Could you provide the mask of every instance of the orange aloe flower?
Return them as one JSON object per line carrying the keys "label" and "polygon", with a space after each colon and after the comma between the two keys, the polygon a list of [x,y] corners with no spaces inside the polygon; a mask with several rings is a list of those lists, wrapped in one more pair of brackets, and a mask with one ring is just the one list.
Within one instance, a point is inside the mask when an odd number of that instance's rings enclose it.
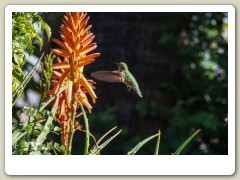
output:
{"label": "orange aloe flower", "polygon": [[70,149],[68,140],[70,131],[70,127],[74,125],[71,123],[72,114],[76,112],[80,105],[79,102],[82,104],[91,112],[92,106],[88,100],[87,94],[89,94],[94,104],[96,101],[97,97],[93,89],[96,88],[92,85],[96,82],[86,79],[83,73],[84,67],[85,66],[93,62],[95,58],[101,54],[97,53],[88,54],[92,51],[97,47],[96,43],[91,43],[95,36],[90,31],[92,26],[87,24],[89,17],[87,17],[87,13],[78,12],[70,13],[69,12],[64,15],[63,23],[61,27],[60,35],[62,40],[54,39],[52,40],[62,48],[58,48],[52,49],[52,52],[57,55],[57,62],[53,66],[52,85],[53,89],[49,90],[48,95],[56,95],[60,88],[67,85],[67,89],[60,94],[58,108],[56,114],[56,119],[60,124],[62,128],[62,142],[64,146]]}

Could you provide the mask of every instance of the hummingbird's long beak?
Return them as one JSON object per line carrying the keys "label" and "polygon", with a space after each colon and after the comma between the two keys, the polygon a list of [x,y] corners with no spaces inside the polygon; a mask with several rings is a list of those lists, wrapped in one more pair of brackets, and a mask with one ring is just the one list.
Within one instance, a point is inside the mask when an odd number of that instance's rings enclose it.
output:
{"label": "hummingbird's long beak", "polygon": [[119,65],[117,64],[120,64],[115,62],[110,62],[110,63],[115,64]]}

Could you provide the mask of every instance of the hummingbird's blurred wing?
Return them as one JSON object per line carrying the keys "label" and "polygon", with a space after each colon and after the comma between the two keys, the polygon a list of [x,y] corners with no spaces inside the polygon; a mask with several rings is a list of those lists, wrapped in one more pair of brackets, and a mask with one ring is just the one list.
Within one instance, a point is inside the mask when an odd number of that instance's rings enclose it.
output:
{"label": "hummingbird's blurred wing", "polygon": [[117,70],[115,71],[96,71],[92,73],[91,72],[91,76],[99,80],[107,82],[116,83],[123,83],[124,81],[124,76],[123,78],[122,73]]}

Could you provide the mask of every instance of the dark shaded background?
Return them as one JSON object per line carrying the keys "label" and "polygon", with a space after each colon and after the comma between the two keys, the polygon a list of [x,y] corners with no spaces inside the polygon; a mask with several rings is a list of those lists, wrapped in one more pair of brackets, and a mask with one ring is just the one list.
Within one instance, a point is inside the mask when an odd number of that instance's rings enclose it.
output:
{"label": "dark shaded background", "polygon": [[[222,155],[228,153],[228,128],[224,120],[227,116],[227,94],[228,90],[227,77],[227,13],[210,13],[87,13],[90,17],[89,24],[93,25],[91,31],[96,35],[95,40],[99,46],[95,52],[100,52],[101,56],[97,58],[95,62],[85,68],[85,75],[90,78],[90,73],[96,70],[114,70],[118,68],[110,62],[126,61],[130,70],[137,80],[143,95],[142,99],[133,91],[129,92],[123,84],[113,84],[97,81],[96,92],[98,99],[94,106],[93,113],[88,116],[90,123],[90,131],[97,139],[114,126],[123,129],[122,133],[103,150],[101,154],[125,154],[140,141],[149,136],[155,134],[160,129],[162,133],[161,137],[160,154],[172,154],[196,129],[202,129],[201,133],[183,150],[182,154],[218,154]],[[62,21],[63,13],[43,13],[42,16],[52,29],[52,37],[59,39],[59,28]],[[75,136],[73,146],[73,154],[82,154],[84,137],[84,133],[77,132]],[[137,154],[154,154],[155,140],[143,147]],[[48,52],[57,45],[51,41],[49,44],[45,43],[43,51]],[[32,88],[37,91],[36,82],[32,81]],[[48,42],[44,34],[44,42]],[[40,55],[36,47],[36,54]]]}

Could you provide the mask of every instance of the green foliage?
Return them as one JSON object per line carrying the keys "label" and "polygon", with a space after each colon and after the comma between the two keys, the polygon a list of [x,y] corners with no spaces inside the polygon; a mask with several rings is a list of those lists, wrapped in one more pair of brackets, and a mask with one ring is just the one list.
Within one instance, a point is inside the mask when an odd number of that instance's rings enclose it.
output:
{"label": "green foliage", "polygon": [[[43,45],[43,41],[39,34],[38,34],[36,29],[33,24],[38,24],[40,30],[45,30],[49,40],[51,35],[51,30],[49,26],[42,19],[35,11],[35,13],[29,12],[28,13],[22,12],[16,12],[18,13],[13,13],[12,18],[12,80],[13,78],[12,85],[12,92],[15,92],[16,90],[21,84],[25,78],[25,75],[22,69],[22,68],[26,61],[26,57],[24,53],[27,52],[30,56],[33,55],[35,46],[33,44],[34,40],[37,40],[39,47],[40,51],[41,50]],[[13,104],[14,104],[19,96],[16,96],[16,99],[13,100]],[[21,92],[18,92],[18,94],[21,93]],[[21,90],[22,91],[22,87]]]}
{"label": "green foliage", "polygon": [[[167,52],[172,53],[172,47],[175,47],[178,60],[171,63],[171,76],[169,81],[162,83],[162,88],[170,93],[175,103],[167,115],[169,119],[169,127],[165,135],[167,139],[173,139],[179,131],[188,132],[194,131],[196,126],[204,130],[204,133],[200,135],[199,142],[206,145],[206,149],[202,151],[205,153],[227,154],[227,146],[222,145],[227,143],[227,129],[224,125],[224,119],[227,115],[227,94],[228,72],[227,68],[228,63],[227,52],[228,52],[227,43],[222,34],[227,28],[227,13],[214,13],[208,12],[206,13],[181,13],[176,16],[172,23],[169,23],[169,19],[162,22],[159,31],[165,34],[170,33],[175,36],[167,41],[159,41],[159,45]],[[213,144],[211,138],[216,138],[221,141],[217,144]],[[173,146],[178,142],[174,140],[175,141],[167,142],[168,146]],[[183,136],[188,135],[187,133],[182,133],[179,138],[183,141]],[[197,144],[193,145],[197,148]],[[166,29],[170,30],[167,33]],[[200,151],[195,153],[200,154]],[[177,29],[173,30],[176,26]]]}
{"label": "green foliage", "polygon": [[42,144],[46,139],[46,137],[51,130],[49,127],[50,126],[54,128],[53,130],[56,131],[60,129],[55,127],[54,127],[52,123],[53,121],[54,118],[55,120],[55,115],[59,101],[59,94],[58,92],[56,100],[53,107],[51,111],[51,115],[48,111],[48,115],[46,119],[47,119],[42,132],[39,135],[36,140],[36,142],[39,142],[37,143]]}
{"label": "green foliage", "polygon": [[43,56],[42,54],[42,56],[33,67],[27,75],[18,86],[15,90],[15,88],[16,82],[14,82],[15,78],[16,77],[12,76],[13,77],[13,81],[14,91],[11,92],[13,92],[12,97],[12,105],[13,107],[19,97],[21,93],[27,84],[33,76],[33,75],[37,69],[40,61],[41,61],[41,60]]}
{"label": "green foliage", "polygon": [[[37,155],[43,154],[43,155],[47,154],[51,154],[51,150],[55,152],[55,149],[63,153],[67,151],[64,147],[55,142],[54,143],[50,142],[46,142],[47,138],[46,139],[47,135],[51,132],[59,135],[60,128],[53,125],[53,121],[55,118],[55,114],[59,100],[59,94],[67,87],[65,86],[59,90],[58,94],[53,98],[51,97],[49,101],[46,102],[50,103],[55,97],[56,100],[51,111],[47,110],[42,107],[38,109],[35,108],[25,107],[21,110],[23,118],[24,116],[26,119],[18,124],[13,124],[12,135],[13,133],[12,140],[13,150],[13,154],[19,154],[23,155],[32,154],[39,154]],[[42,105],[46,108],[46,103]]]}
{"label": "green foliage", "polygon": [[41,90],[42,96],[40,97],[42,97],[40,101],[40,105],[41,104],[43,100],[46,96],[49,89],[50,89],[51,81],[50,81],[52,76],[53,70],[52,63],[56,56],[51,53],[47,55],[46,56],[43,62],[42,63],[42,78],[39,83]]}
{"label": "green foliage", "polygon": [[11,152],[15,155],[22,155],[41,154],[45,155],[47,154],[51,154],[51,152],[54,148],[59,146],[55,143],[49,142],[42,143],[44,142],[38,140],[42,133],[45,132],[53,132],[58,134],[59,130],[50,123],[45,123],[45,125],[44,125],[40,122],[53,117],[49,111],[45,110],[39,112],[37,109],[33,108],[26,107],[22,109],[22,116],[26,116],[26,119],[18,124],[13,124],[12,135],[13,133],[12,140],[13,152]]}

